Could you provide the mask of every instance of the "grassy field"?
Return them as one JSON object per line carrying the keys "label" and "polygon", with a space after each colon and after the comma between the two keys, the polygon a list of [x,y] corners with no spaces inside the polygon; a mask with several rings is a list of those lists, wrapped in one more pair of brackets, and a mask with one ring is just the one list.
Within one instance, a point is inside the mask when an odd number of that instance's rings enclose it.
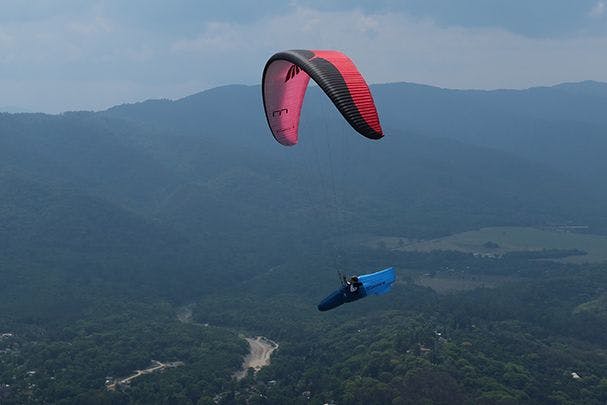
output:
{"label": "grassy field", "polygon": [[440,294],[459,291],[465,291],[477,288],[493,288],[501,284],[515,280],[511,277],[478,275],[471,275],[460,273],[453,275],[445,275],[441,274],[433,276],[428,276],[424,275],[420,276],[415,279],[415,284],[430,288]]}
{"label": "grassy field", "polygon": [[456,234],[436,239],[421,241],[412,241],[396,237],[382,237],[369,239],[364,243],[370,246],[397,250],[416,251],[450,250],[487,255],[500,255],[508,252],[519,251],[533,251],[545,249],[577,249],[587,252],[586,256],[572,256],[559,260],[578,263],[607,261],[607,237],[597,235],[576,233],[562,230],[533,228],[529,227],[491,227]]}

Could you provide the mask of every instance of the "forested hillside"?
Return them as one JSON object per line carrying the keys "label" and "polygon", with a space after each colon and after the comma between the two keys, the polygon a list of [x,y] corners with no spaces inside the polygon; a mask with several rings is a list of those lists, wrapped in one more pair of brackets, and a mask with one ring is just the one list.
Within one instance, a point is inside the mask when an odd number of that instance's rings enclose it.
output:
{"label": "forested hillside", "polygon": [[[69,112],[57,115],[0,113],[0,351],[0,403],[348,403],[606,403],[607,393],[606,269],[604,263],[569,264],[559,260],[572,254],[584,256],[584,246],[493,254],[446,251],[409,251],[381,242],[374,244],[360,242],[388,236],[404,244],[486,227],[526,226],[607,234],[605,166],[607,92],[603,83],[586,82],[520,91],[475,91],[449,90],[404,83],[372,86],[386,135],[381,141],[368,141],[352,131],[316,87],[309,90],[303,112],[300,144],[287,149],[276,143],[266,128],[258,86],[225,86],[177,100],[152,100],[96,112]],[[336,270],[360,275],[393,265],[397,268],[398,283],[389,295],[365,300],[320,314],[315,305],[336,287]],[[238,382],[232,377],[247,350],[242,337],[261,335],[280,343],[270,366]],[[184,365],[137,378],[124,390],[107,390],[105,382],[145,368],[154,360]],[[192,309],[193,319],[178,318],[185,308]],[[486,241],[488,251],[498,243]]]}

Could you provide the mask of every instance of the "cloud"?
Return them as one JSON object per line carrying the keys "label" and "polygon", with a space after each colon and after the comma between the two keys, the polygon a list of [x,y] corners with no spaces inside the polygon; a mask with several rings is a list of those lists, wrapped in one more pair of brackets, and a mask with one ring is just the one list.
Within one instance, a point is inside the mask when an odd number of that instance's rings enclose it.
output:
{"label": "cloud", "polygon": [[[195,39],[176,43],[171,47],[174,53],[189,52],[218,66],[238,66],[238,72],[226,67],[218,77],[219,81],[230,82],[229,76],[233,75],[232,81],[255,82],[265,58],[278,50],[298,48],[323,49],[340,49],[351,55],[366,75],[372,82],[413,81],[448,87],[481,88],[512,87],[518,88],[567,81],[590,79],[607,80],[607,55],[597,54],[596,49],[607,49],[607,37],[531,38],[494,28],[471,28],[439,26],[429,19],[417,19],[402,13],[365,13],[359,10],[335,12],[322,12],[314,9],[299,7],[288,13],[263,19],[251,24],[209,24]],[[213,55],[220,55],[222,59],[213,61]]]}
{"label": "cloud", "polygon": [[476,28],[441,25],[428,18],[415,17],[402,12],[369,12],[362,9],[324,11],[295,4],[285,11],[243,22],[216,20],[203,21],[182,31],[167,29],[157,24],[129,24],[126,18],[118,19],[107,14],[102,7],[95,7],[80,13],[53,14],[45,18],[0,23],[0,68],[4,73],[0,96],[0,105],[22,105],[34,109],[55,112],[67,109],[98,109],[125,102],[148,98],[185,96],[217,85],[235,83],[258,84],[265,61],[275,52],[285,49],[339,49],[350,55],[370,82],[408,81],[454,88],[517,88],[589,79],[607,81],[607,54],[596,50],[607,49],[607,35],[578,35],[565,38],[532,38],[496,28]]}
{"label": "cloud", "polygon": [[108,33],[112,31],[112,26],[110,22],[101,16],[97,16],[91,20],[85,21],[73,21],[67,24],[67,30],[77,35],[91,35],[103,33]]}
{"label": "cloud", "polygon": [[592,17],[598,18],[603,16],[607,10],[607,3],[604,1],[597,1],[588,14]]}
{"label": "cloud", "polygon": [[14,46],[15,38],[11,35],[3,31],[0,26],[0,63],[7,58],[8,54],[7,56],[9,50],[14,48]]}
{"label": "cloud", "polygon": [[216,52],[235,51],[243,48],[246,44],[239,40],[240,30],[237,25],[220,22],[212,22],[207,24],[203,33],[194,38],[180,39],[171,44],[170,49],[176,53],[185,53]]}

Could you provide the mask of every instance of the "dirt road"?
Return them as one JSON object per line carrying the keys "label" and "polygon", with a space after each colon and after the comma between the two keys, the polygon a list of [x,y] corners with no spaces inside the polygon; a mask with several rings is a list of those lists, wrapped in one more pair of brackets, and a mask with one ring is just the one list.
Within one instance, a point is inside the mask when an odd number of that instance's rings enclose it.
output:
{"label": "dirt road", "polygon": [[163,363],[152,359],[152,365],[144,370],[136,370],[131,376],[121,379],[116,379],[112,381],[108,381],[106,384],[106,388],[111,391],[115,391],[119,387],[128,385],[133,380],[144,375],[154,373],[152,372],[161,371],[167,368],[179,367],[185,364],[180,361]]}
{"label": "dirt road", "polygon": [[250,347],[250,353],[245,358],[241,370],[234,374],[234,377],[238,380],[240,380],[246,376],[249,368],[253,368],[257,372],[262,368],[270,364],[270,359],[272,352],[278,348],[278,344],[261,336],[254,338],[245,338]]}

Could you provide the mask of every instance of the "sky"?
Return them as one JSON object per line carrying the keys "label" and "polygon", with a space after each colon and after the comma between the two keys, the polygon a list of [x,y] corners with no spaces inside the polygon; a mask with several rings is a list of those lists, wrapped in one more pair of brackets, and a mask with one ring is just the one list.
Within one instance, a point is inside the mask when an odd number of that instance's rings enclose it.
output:
{"label": "sky", "polygon": [[521,88],[586,80],[607,81],[607,0],[316,0],[307,1],[285,0],[27,0],[0,0],[0,110],[8,106],[26,110],[54,113],[70,110],[101,110],[114,105],[154,98],[176,99],[214,87],[229,84],[258,84],[265,61],[274,53],[286,49],[339,49],[350,56],[370,83],[411,82],[450,88],[482,89]]}

